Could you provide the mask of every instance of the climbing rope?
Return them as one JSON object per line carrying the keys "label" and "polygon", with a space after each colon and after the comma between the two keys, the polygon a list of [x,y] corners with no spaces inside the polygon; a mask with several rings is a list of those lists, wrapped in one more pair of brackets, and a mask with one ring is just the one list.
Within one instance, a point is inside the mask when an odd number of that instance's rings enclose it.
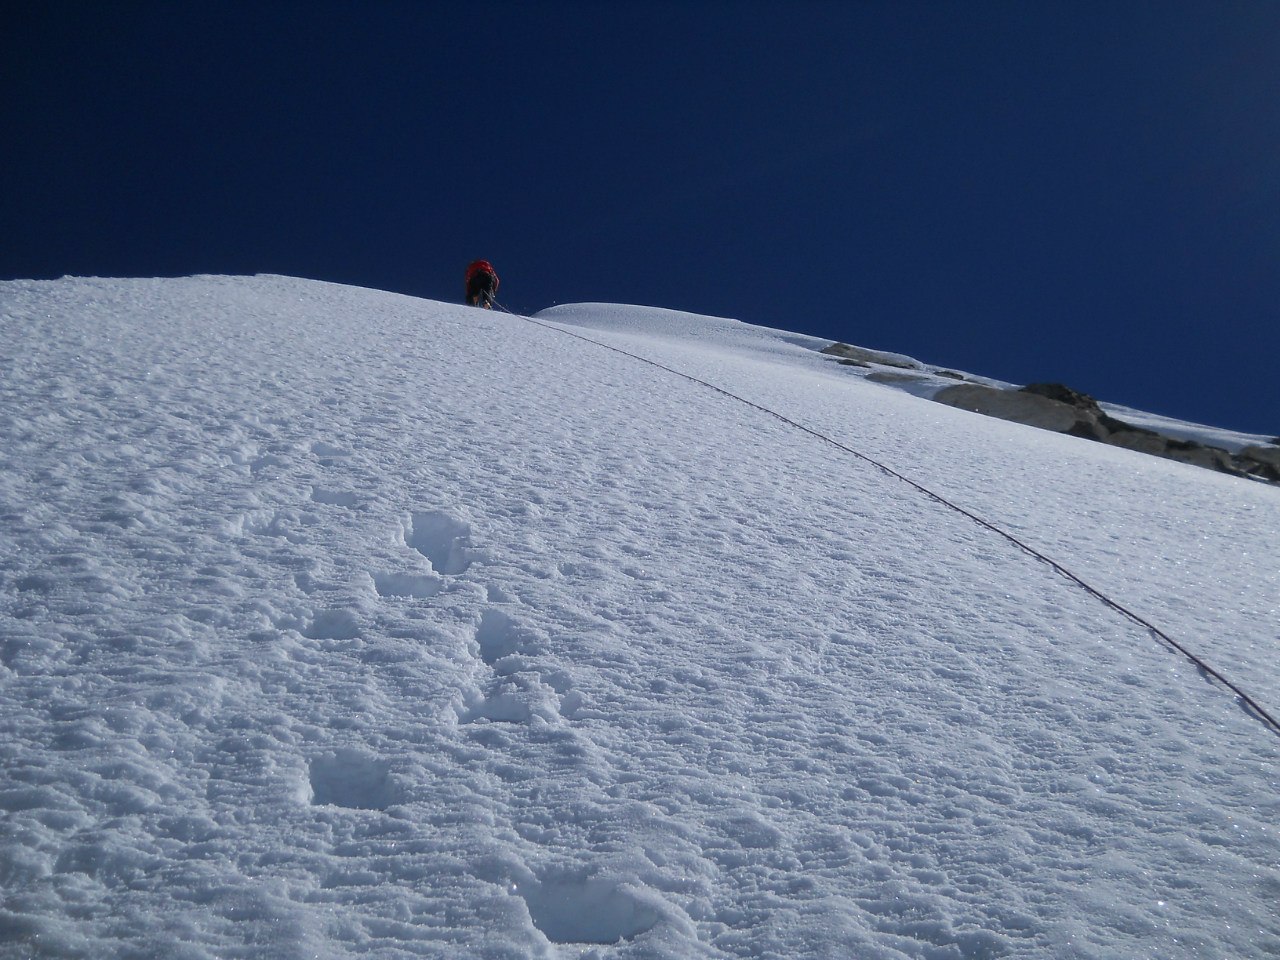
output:
{"label": "climbing rope", "polygon": [[1280,722],[1243,689],[1182,644],[1147,619],[1126,607],[1061,564],[1009,532],[875,459],[814,429],[760,404],[692,375],[623,349],[529,316],[515,313],[495,300],[494,305],[507,314],[548,330],[583,341],[641,362],[714,391],[732,400],[772,417],[872,466],[887,475],[904,483],[940,505],[955,512],[1004,539],[1028,555],[1046,564],[1055,572],[1084,590],[1109,608],[1150,632],[1155,638],[1186,658],[1204,675],[1217,681],[1234,694],[1242,707],[1280,736]]}

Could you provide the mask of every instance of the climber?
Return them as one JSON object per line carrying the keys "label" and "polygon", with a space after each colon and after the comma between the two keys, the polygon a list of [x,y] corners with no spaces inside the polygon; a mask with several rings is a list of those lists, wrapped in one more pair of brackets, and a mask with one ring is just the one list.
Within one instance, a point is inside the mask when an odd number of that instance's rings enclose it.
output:
{"label": "climber", "polygon": [[487,260],[476,260],[468,266],[465,277],[466,283],[466,302],[473,306],[481,306],[491,310],[499,283],[499,279],[492,265]]}

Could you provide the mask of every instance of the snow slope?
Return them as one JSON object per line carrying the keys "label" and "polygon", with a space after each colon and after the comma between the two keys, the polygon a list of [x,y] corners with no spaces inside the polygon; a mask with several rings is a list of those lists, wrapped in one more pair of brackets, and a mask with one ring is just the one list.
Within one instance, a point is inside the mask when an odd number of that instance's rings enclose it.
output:
{"label": "snow slope", "polygon": [[578,338],[584,335],[701,377],[833,437],[1011,531],[1156,623],[1279,711],[1280,489],[954,410],[860,378],[816,355],[810,337],[647,308],[588,305],[547,310],[538,322],[369,290],[277,277],[0,283],[0,957],[869,957],[1266,957],[1280,954],[1280,738],[1151,635],[997,536],[855,457],[724,395]]}

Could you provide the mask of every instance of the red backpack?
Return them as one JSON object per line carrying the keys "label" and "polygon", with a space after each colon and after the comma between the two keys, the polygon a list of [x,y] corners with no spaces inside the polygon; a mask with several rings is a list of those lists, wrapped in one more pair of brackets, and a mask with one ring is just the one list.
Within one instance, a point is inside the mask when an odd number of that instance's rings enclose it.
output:
{"label": "red backpack", "polygon": [[493,277],[495,290],[498,283],[498,277],[492,265],[486,260],[476,260],[469,265],[466,272],[465,280],[469,284],[474,277],[482,273],[486,273]]}

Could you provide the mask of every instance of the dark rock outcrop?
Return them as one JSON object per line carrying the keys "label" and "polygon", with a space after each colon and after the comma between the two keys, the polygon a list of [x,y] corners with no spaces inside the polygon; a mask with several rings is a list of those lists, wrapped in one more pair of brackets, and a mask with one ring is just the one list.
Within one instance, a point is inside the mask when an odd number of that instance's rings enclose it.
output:
{"label": "dark rock outcrop", "polygon": [[1259,476],[1274,482],[1280,483],[1280,446],[1262,446],[1252,445],[1244,448],[1236,457],[1246,460],[1257,468],[1251,471],[1252,475]]}
{"label": "dark rock outcrop", "polygon": [[840,362],[849,365],[863,366],[878,365],[894,367],[902,369],[921,369],[923,365],[909,357],[861,348],[842,343],[834,343],[819,352],[834,357]]}
{"label": "dark rock outcrop", "polygon": [[1029,385],[1018,390],[1009,390],[969,383],[943,388],[933,397],[938,402],[990,416],[1105,443],[1206,468],[1233,475],[1280,483],[1280,448],[1250,446],[1235,454],[1224,449],[1164,435],[1159,432],[1127,423],[1107,414],[1093,397],[1061,384],[1051,383]]}
{"label": "dark rock outcrop", "polygon": [[1068,404],[1054,398],[1017,391],[1006,390],[974,383],[965,383],[943,388],[933,398],[939,402],[974,412],[1057,432],[1087,435],[1093,421]]}

